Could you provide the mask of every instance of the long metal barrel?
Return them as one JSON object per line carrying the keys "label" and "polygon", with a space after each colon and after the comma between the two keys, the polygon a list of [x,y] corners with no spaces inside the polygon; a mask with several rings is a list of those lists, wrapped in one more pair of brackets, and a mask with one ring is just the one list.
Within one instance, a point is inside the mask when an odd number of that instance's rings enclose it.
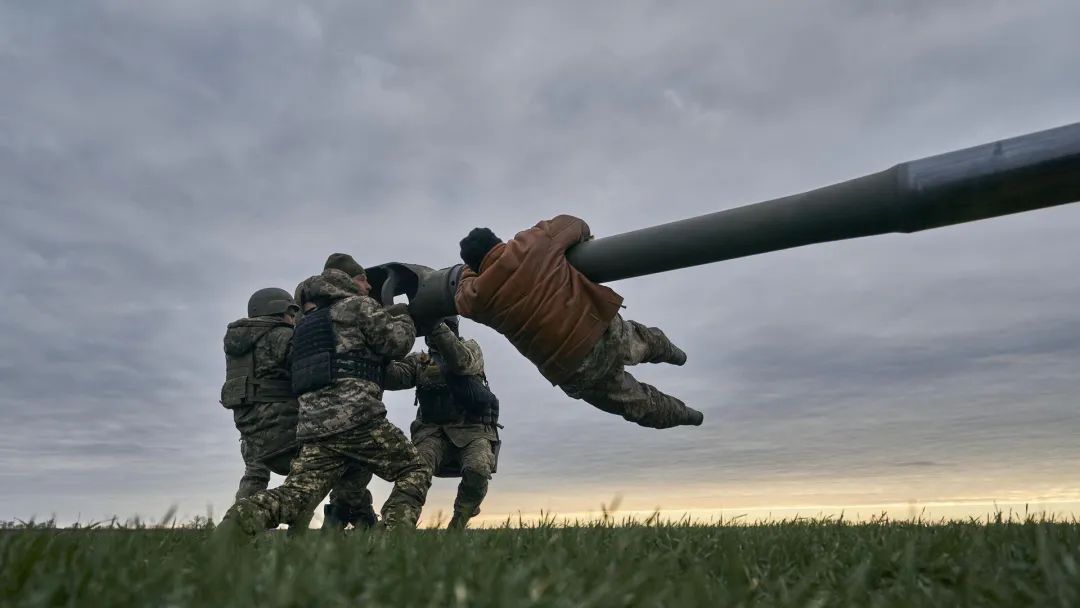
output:
{"label": "long metal barrel", "polygon": [[1074,124],[896,165],[888,170],[803,193],[585,242],[568,251],[569,262],[589,278],[600,283],[812,244],[895,232],[907,233],[1080,201],[1080,123]]}

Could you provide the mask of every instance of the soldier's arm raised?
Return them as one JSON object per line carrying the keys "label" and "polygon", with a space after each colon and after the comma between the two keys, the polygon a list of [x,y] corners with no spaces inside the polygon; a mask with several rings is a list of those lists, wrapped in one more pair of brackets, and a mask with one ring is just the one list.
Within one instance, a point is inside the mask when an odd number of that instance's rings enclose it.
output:
{"label": "soldier's arm raised", "polygon": [[390,315],[380,304],[370,297],[362,296],[357,299],[360,310],[358,317],[358,322],[367,342],[367,346],[376,354],[391,359],[400,359],[410,352],[415,342],[416,330],[413,321],[407,314],[398,316]]}
{"label": "soldier's arm raised", "polygon": [[404,390],[416,387],[419,353],[411,353],[402,359],[392,361],[385,367],[384,384],[385,390]]}
{"label": "soldier's arm raised", "polygon": [[[469,348],[466,342],[460,339],[443,323],[439,323],[431,335],[431,339],[441,354],[448,367],[450,372],[460,375],[474,375],[482,372],[482,360],[479,355],[478,349]],[[474,345],[474,341],[469,341]]]}

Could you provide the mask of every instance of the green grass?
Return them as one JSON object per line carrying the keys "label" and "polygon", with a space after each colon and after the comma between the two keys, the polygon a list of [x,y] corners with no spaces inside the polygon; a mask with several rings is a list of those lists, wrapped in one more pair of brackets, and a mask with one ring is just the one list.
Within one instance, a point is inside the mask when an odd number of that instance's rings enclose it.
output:
{"label": "green grass", "polygon": [[246,546],[215,548],[208,529],[55,528],[18,526],[0,532],[0,606],[92,605],[113,606],[631,606],[902,606],[921,605],[1080,606],[1080,524],[1030,519],[1026,520],[934,524],[879,521],[862,525],[833,521],[795,521],[747,526],[613,523],[479,530],[457,533],[431,530],[323,535],[315,530],[298,538],[270,532]]}

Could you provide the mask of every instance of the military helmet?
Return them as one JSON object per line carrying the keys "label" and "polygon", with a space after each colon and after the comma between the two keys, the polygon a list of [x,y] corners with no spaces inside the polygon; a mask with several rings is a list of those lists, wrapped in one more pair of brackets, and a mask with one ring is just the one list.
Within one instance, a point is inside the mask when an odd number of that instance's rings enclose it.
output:
{"label": "military helmet", "polygon": [[285,289],[275,288],[265,288],[257,291],[249,298],[247,309],[248,317],[263,316],[298,312],[299,308],[295,303],[293,297]]}

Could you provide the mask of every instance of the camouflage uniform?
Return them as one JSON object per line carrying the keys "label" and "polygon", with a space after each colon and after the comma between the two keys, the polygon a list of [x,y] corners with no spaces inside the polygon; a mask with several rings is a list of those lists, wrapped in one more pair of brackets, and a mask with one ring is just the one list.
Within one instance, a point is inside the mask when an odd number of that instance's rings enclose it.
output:
{"label": "camouflage uniform", "polygon": [[[268,487],[272,471],[283,476],[289,472],[291,462],[299,450],[296,434],[299,405],[293,397],[265,400],[247,401],[248,381],[227,383],[222,389],[222,404],[232,410],[236,427],[241,435],[241,454],[245,463],[245,471],[235,496],[238,501]],[[224,349],[227,357],[242,357],[250,353],[254,382],[277,381],[288,383],[293,327],[277,316],[258,316],[239,320],[229,325],[224,340]],[[366,487],[366,482],[344,480],[334,488],[334,493],[346,497],[350,508],[363,516],[374,517],[371,494]],[[306,526],[311,511],[300,514],[291,524]]]}
{"label": "camouflage uniform", "polygon": [[[388,391],[417,387],[417,401],[421,406],[411,427],[412,440],[420,456],[428,484],[435,475],[461,477],[450,527],[465,527],[469,519],[479,513],[479,507],[487,492],[489,481],[495,469],[497,450],[500,442],[495,419],[480,421],[471,416],[460,405],[447,412],[442,412],[438,420],[425,420],[425,415],[431,418],[434,412],[425,412],[420,397],[421,391],[448,391],[442,371],[434,359],[426,353],[411,353],[403,360],[393,362],[387,370],[386,383]],[[484,371],[482,351],[476,340],[460,340],[445,324],[439,324],[428,339],[443,360],[449,372],[462,376],[482,376]]]}
{"label": "camouflage uniform", "polygon": [[[245,375],[232,381],[228,379],[222,389],[222,404],[233,412],[235,425],[241,436],[241,452],[245,465],[245,471],[236,494],[237,501],[267,487],[272,468],[283,474],[297,451],[296,430],[298,403],[287,394],[288,369],[293,327],[278,316],[258,316],[242,319],[229,324],[223,341],[227,361],[240,361],[244,365],[245,358],[250,367],[242,370],[252,374],[251,380]],[[283,385],[275,396],[256,395],[249,386],[251,382],[261,383],[277,381]]]}
{"label": "camouflage uniform", "polygon": [[[387,420],[385,407],[381,401],[382,389],[377,382],[357,377],[336,377],[326,386],[300,395],[297,436],[302,446],[283,485],[273,489],[261,491],[235,504],[224,517],[251,535],[266,526],[291,519],[298,513],[312,510],[332,486],[343,481],[355,488],[365,485],[371,473],[394,483],[394,489],[381,510],[386,527],[414,527],[423,504],[427,483],[415,449],[401,431]],[[402,357],[410,350],[415,340],[415,326],[407,315],[392,317],[373,299],[359,294],[348,274],[331,269],[308,279],[300,286],[305,299],[330,312],[337,356],[363,356],[379,362]],[[293,381],[295,387],[297,370],[294,364]]]}
{"label": "camouflage uniform", "polygon": [[701,416],[686,406],[681,400],[662,392],[650,385],[638,381],[623,368],[645,362],[668,362],[679,356],[686,358],[670,341],[660,329],[646,326],[635,321],[624,320],[620,315],[616,315],[603,335],[569,379],[558,385],[570,397],[583,400],[606,412],[619,415],[642,426],[661,429],[685,424],[692,415]]}

